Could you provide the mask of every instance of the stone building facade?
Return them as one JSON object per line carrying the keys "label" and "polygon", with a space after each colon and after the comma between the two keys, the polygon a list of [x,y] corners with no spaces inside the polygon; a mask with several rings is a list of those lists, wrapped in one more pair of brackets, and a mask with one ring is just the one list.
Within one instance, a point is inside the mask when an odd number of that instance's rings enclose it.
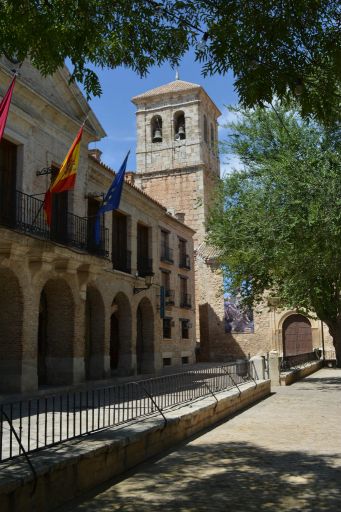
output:
{"label": "stone building facade", "polygon": [[[101,241],[96,245],[94,238],[94,218],[100,203],[100,196],[109,188],[114,176],[113,171],[101,163],[99,152],[88,152],[88,144],[103,137],[106,133],[75,84],[69,84],[68,70],[61,69],[51,77],[44,78],[26,61],[16,82],[4,137],[0,144],[0,391],[11,392],[34,390],[43,385],[73,384],[89,379],[102,379],[110,376],[154,372],[165,366],[179,366],[194,362],[195,338],[193,230],[134,185],[133,176],[129,174],[124,185],[119,211],[107,213],[101,227]],[[47,227],[42,208],[44,194],[50,184],[51,174],[56,173],[86,115],[88,115],[83,136],[75,190],[54,197],[52,226]],[[4,93],[11,79],[10,63],[3,58],[0,63],[0,97]]]}
{"label": "stone building facade", "polygon": [[[219,110],[211,99],[200,85],[180,80],[177,80],[135,96],[132,100],[137,108],[136,116],[137,128],[137,165],[136,182],[141,189],[166,206],[168,210],[183,218],[186,223],[195,230],[194,240],[195,258],[195,283],[197,334],[200,345],[200,356],[202,360],[220,361],[238,357],[261,354],[274,350],[284,353],[293,350],[311,350],[322,345],[322,334],[320,322],[304,318],[293,312],[275,310],[265,303],[254,311],[254,332],[226,332],[225,325],[226,315],[224,305],[223,282],[222,275],[217,267],[214,251],[205,242],[207,218],[213,190],[220,177],[220,167],[217,141]],[[304,339],[304,346],[289,349],[295,340]],[[331,341],[325,327],[324,332],[327,348],[331,348]]]}

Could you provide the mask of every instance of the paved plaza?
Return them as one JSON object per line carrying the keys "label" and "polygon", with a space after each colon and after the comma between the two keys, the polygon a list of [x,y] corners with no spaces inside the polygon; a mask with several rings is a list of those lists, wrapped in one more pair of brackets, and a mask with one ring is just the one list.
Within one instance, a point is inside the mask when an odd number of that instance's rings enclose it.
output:
{"label": "paved plaza", "polygon": [[96,489],[81,500],[70,504],[61,510],[80,512],[100,511],[104,512],[117,510],[127,512],[219,511],[324,512],[336,512],[341,510],[341,369],[324,369],[291,386],[274,388],[274,394],[265,400],[189,441],[177,446],[174,451],[140,465],[121,479]]}

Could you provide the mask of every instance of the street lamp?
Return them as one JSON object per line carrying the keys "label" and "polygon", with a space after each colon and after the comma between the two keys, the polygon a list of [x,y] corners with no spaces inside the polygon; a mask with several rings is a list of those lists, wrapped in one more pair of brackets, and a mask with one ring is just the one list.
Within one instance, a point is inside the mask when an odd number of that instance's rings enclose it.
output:
{"label": "street lamp", "polygon": [[[147,290],[152,286],[153,282],[154,274],[152,273],[145,275],[145,285],[147,285],[143,288],[138,288],[134,286],[133,291],[134,294],[136,294],[145,290]],[[138,275],[135,277],[138,278]]]}

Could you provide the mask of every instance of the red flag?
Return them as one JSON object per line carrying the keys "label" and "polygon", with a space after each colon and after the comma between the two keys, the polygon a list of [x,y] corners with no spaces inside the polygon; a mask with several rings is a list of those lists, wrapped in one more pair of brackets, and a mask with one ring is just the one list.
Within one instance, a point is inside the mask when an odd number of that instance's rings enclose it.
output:
{"label": "red flag", "polygon": [[1,141],[5,127],[7,119],[12,96],[12,94],[14,87],[16,78],[16,74],[13,78],[11,83],[7,91],[0,104],[0,141]]}

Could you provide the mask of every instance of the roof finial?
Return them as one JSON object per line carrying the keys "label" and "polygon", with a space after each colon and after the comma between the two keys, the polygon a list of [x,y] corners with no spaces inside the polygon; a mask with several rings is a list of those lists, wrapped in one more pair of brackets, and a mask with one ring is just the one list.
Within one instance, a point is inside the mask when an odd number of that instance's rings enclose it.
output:
{"label": "roof finial", "polygon": [[176,71],[175,80],[179,80],[179,72],[177,67]]}

